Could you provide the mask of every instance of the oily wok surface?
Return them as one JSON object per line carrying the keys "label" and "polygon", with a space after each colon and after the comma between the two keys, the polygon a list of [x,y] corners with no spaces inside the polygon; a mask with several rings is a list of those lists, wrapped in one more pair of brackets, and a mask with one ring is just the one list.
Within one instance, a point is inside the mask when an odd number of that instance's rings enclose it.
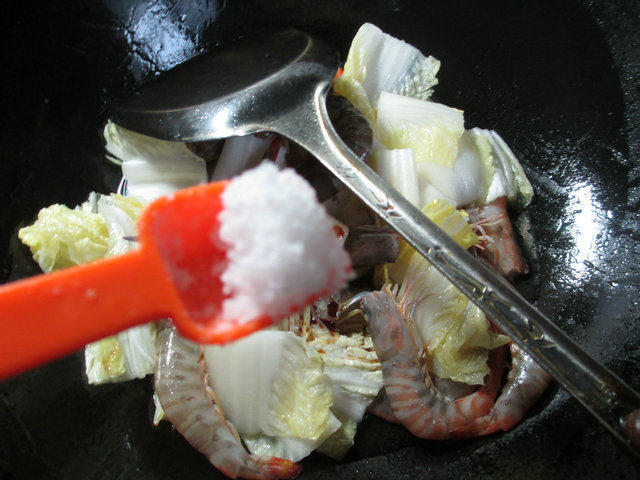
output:
{"label": "oily wok surface", "polygon": [[[217,45],[257,31],[296,27],[317,35],[340,51],[343,61],[356,29],[367,20],[443,61],[435,100],[465,110],[466,127],[495,128],[518,154],[538,195],[532,206],[516,219],[533,272],[518,284],[521,291],[580,344],[636,388],[640,388],[640,323],[639,316],[640,98],[638,91],[640,56],[640,7],[633,0],[595,4],[580,1],[530,2],[291,1],[160,1],[128,2],[11,3],[4,12],[9,24],[3,44],[2,157],[0,164],[0,281],[10,281],[40,272],[16,237],[17,229],[32,222],[38,210],[55,202],[73,206],[85,200],[90,191],[113,192],[120,178],[119,169],[105,161],[101,132],[109,105],[152,76]],[[150,380],[92,387],[85,382],[82,351],[74,355],[0,384],[0,478],[45,478],[68,479],[115,478],[160,479],[222,478],[220,474],[167,424],[153,428]],[[532,478],[559,479],[638,478],[640,467],[575,401],[553,386],[532,413],[510,432],[465,442],[436,442],[414,439],[405,429],[370,417],[360,427],[355,447],[342,463],[315,455],[303,461],[303,479],[399,478]]]}

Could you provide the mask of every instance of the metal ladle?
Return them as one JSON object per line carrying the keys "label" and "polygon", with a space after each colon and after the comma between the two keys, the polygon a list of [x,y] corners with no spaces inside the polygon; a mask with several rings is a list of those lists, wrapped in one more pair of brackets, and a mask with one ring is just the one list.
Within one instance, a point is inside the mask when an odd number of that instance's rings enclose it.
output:
{"label": "metal ladle", "polygon": [[112,120],[125,128],[160,139],[193,142],[266,131],[278,133],[301,145],[318,158],[323,164],[477,305],[514,341],[526,351],[617,438],[637,454],[640,448],[640,395],[609,370],[591,357],[539,311],[525,300],[511,285],[469,254],[374,172],[344,144],[332,126],[326,110],[325,97],[338,66],[337,54],[321,42],[300,31],[287,31],[244,40],[229,47],[195,58],[163,74],[156,80],[146,85],[129,100],[112,111]]}

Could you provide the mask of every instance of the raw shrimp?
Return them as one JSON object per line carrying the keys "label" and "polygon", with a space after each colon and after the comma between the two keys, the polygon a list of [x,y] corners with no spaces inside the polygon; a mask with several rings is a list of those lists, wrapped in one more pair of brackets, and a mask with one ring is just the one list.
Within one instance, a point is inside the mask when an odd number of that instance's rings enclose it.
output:
{"label": "raw shrimp", "polygon": [[550,375],[534,362],[534,360],[515,343],[511,343],[510,347],[512,364],[509,373],[507,383],[488,415],[475,419],[470,423],[459,428],[454,433],[456,437],[470,437],[486,435],[502,430],[506,431],[513,427],[537,401],[549,384],[551,379]]}
{"label": "raw shrimp", "polygon": [[503,362],[501,355],[502,349],[495,349],[490,358],[491,372],[484,387],[460,399],[449,399],[435,388],[427,371],[423,352],[410,329],[403,319],[393,296],[385,290],[364,295],[359,298],[362,310],[367,321],[375,348],[382,365],[385,391],[395,418],[415,435],[422,438],[437,439],[453,438],[455,430],[478,418],[488,415],[492,408],[494,399],[498,392]]}
{"label": "raw shrimp", "polygon": [[206,456],[213,465],[230,478],[265,479],[278,479],[291,478],[300,473],[301,467],[291,461],[274,457],[262,457],[249,454],[244,448],[237,432],[233,425],[227,422],[207,391],[205,369],[202,357],[203,353],[202,347],[179,336],[173,327],[167,326],[159,332],[159,354],[155,377],[155,388],[161,405],[168,419],[193,447]]}
{"label": "raw shrimp", "polygon": [[507,201],[505,197],[501,197],[482,207],[472,207],[467,210],[471,222],[479,232],[483,243],[483,248],[480,252],[480,256],[484,258],[487,262],[495,267],[508,278],[513,278],[519,275],[527,274],[529,270],[527,263],[522,253],[514,232],[507,210]]}

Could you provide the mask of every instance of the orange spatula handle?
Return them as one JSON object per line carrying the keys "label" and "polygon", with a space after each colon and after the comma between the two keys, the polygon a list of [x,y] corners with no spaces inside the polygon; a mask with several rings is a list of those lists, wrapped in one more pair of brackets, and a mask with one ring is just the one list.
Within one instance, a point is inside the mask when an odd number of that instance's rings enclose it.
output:
{"label": "orange spatula handle", "polygon": [[147,251],[136,250],[120,256],[19,281],[0,288],[0,379],[16,374],[29,368],[72,352],[91,342],[133,326],[168,316],[178,304],[175,292],[167,279],[161,262]]}

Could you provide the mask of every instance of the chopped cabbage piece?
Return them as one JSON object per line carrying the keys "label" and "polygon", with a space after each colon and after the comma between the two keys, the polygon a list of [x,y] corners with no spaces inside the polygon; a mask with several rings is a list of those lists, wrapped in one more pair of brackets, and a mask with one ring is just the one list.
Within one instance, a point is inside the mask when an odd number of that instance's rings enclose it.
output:
{"label": "chopped cabbage piece", "polygon": [[[383,385],[381,367],[370,336],[366,332],[360,331],[343,334],[330,330],[321,322],[311,320],[311,308],[306,308],[302,314],[290,317],[282,326],[301,336],[306,342],[308,348],[314,351],[322,358],[324,365],[324,373],[331,383],[333,395],[333,403],[331,410],[342,424],[339,429],[323,442],[318,451],[337,459],[343,458],[353,444],[357,426],[363,418],[366,409],[376,397]],[[316,302],[315,308],[325,309],[327,300]]]}
{"label": "chopped cabbage piece", "polygon": [[122,211],[136,224],[140,217],[145,206],[145,202],[138,197],[115,194],[111,193],[108,197],[113,204]]}
{"label": "chopped cabbage piece", "polygon": [[106,148],[109,153],[122,162],[122,170],[127,183],[127,194],[140,197],[148,201],[184,188],[207,181],[206,166],[204,161],[188,149],[185,143],[166,141],[143,135],[125,129],[110,121],[105,126],[103,134],[106,141]]}
{"label": "chopped cabbage piece", "polygon": [[264,159],[265,154],[273,138],[256,135],[247,135],[230,137],[225,140],[224,144],[212,175],[212,181],[218,181],[232,178],[246,170],[255,167]]}
{"label": "chopped cabbage piece", "polygon": [[[423,194],[422,205],[426,205],[431,198],[441,198],[448,201],[458,208],[472,204],[484,204],[493,176],[494,170],[492,148],[487,138],[472,131],[466,131],[461,135],[458,145],[458,149],[454,163],[450,166],[438,163],[420,162],[418,168],[418,176]],[[440,195],[431,191],[429,187],[435,188]]]}
{"label": "chopped cabbage piece", "polygon": [[[264,330],[223,346],[205,346],[205,360],[209,381],[223,413],[237,429],[241,436],[254,440],[253,445],[260,449],[275,448],[273,437],[277,437],[278,442],[287,437],[302,439],[309,449],[308,453],[339,427],[340,423],[330,411],[333,401],[331,386],[324,374],[322,360],[315,354],[308,351],[302,339],[290,332],[271,330]],[[305,449],[303,444],[289,442],[288,452],[296,457]],[[284,444],[279,444],[279,448],[284,448]]]}
{"label": "chopped cabbage piece", "polygon": [[95,384],[112,383],[126,381],[136,378],[143,378],[154,371],[156,358],[156,327],[154,323],[150,323],[132,328],[89,344],[85,348],[85,371],[89,384]]}
{"label": "chopped cabbage piece", "polygon": [[421,168],[421,163],[436,164],[452,167],[455,161],[458,150],[458,142],[464,131],[464,119],[462,111],[441,104],[384,92],[379,97],[377,121],[375,125],[375,133],[383,144],[389,149],[397,149],[412,148],[419,173]]}
{"label": "chopped cabbage piece", "polygon": [[373,151],[372,163],[373,167],[380,175],[384,179],[416,207],[420,209],[420,194],[415,160],[411,149],[399,149],[393,150],[377,149]]}
{"label": "chopped cabbage piece", "polygon": [[328,419],[328,427],[322,436],[317,440],[310,440],[297,437],[283,436],[257,436],[243,435],[243,440],[251,453],[266,456],[275,456],[281,458],[285,458],[294,461],[298,461],[308,456],[311,452],[320,448],[331,438],[341,430],[341,423],[335,416],[330,415]]}
{"label": "chopped cabbage piece", "polygon": [[156,324],[152,322],[147,324],[137,326],[118,333],[116,337],[121,346],[124,358],[126,373],[122,378],[109,380],[112,381],[124,381],[136,378],[143,378],[147,375],[154,373],[156,364],[156,356],[157,352],[156,348],[157,332]]}
{"label": "chopped cabbage piece", "polygon": [[357,426],[363,419],[366,409],[375,399],[383,385],[383,381],[381,367],[373,346],[370,336],[361,332],[355,332],[350,334],[316,335],[315,339],[308,344],[321,356],[325,365],[325,373],[331,381],[334,398],[334,402],[331,410],[342,423],[339,429],[323,442],[318,450],[323,453],[335,459],[342,459],[353,445]]}
{"label": "chopped cabbage piece", "polygon": [[44,272],[89,262],[103,258],[107,253],[109,245],[108,240],[108,228],[102,216],[93,212],[77,208],[72,210],[62,205],[56,204],[40,210],[37,220],[33,225],[20,229],[18,235],[21,241],[29,247],[35,260]]}
{"label": "chopped cabbage piece", "polygon": [[[325,440],[317,449],[317,451],[327,456],[336,460],[340,460],[345,457],[349,450],[354,444],[355,435],[356,435],[358,422],[347,418],[342,421],[341,427]],[[371,403],[370,400],[367,405]]]}
{"label": "chopped cabbage piece", "polygon": [[457,210],[450,204],[442,200],[435,200],[424,207],[423,212],[426,216],[443,230],[451,237],[462,247],[466,249],[479,243],[479,238],[468,223],[469,215],[462,210]]}
{"label": "chopped cabbage piece", "polygon": [[105,379],[118,379],[123,378],[126,374],[126,370],[124,357],[121,345],[115,336],[111,336],[92,343],[85,347],[85,371],[90,384],[97,384],[104,383]]}
{"label": "chopped cabbage piece", "polygon": [[492,181],[485,203],[489,203],[501,196],[506,196],[511,205],[517,208],[522,209],[532,202],[533,194],[533,188],[526,175],[522,166],[513,152],[497,132],[490,130],[486,130],[475,128],[471,131],[487,139],[492,149],[496,174]]}
{"label": "chopped cabbage piece", "polygon": [[426,57],[416,48],[383,32],[373,24],[365,23],[360,28],[352,42],[342,74],[334,83],[334,90],[351,101],[370,121],[374,121],[379,97],[382,92],[389,92],[425,100],[431,96],[433,87],[437,84],[436,76],[441,63],[431,56]]}

